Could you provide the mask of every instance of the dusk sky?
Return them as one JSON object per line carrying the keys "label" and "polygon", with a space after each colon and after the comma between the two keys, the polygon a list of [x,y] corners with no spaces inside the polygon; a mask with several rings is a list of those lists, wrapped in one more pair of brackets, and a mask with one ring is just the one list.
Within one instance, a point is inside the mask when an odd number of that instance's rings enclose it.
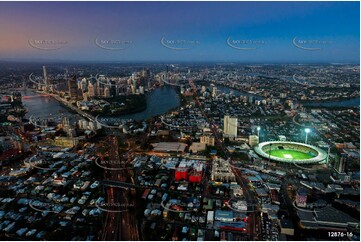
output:
{"label": "dusk sky", "polygon": [[[186,61],[196,62],[201,61],[260,63],[359,63],[360,43],[359,2],[26,2],[0,2],[0,60],[49,60],[72,61],[141,61],[177,62]],[[40,40],[63,42],[59,45],[39,43]],[[182,45],[173,45],[174,41],[187,42]],[[227,39],[233,40],[233,47],[227,44]],[[103,40],[110,40],[114,42],[106,45]],[[161,44],[161,38],[167,43],[167,47]],[[95,44],[102,43],[103,49]],[[48,47],[52,50],[43,50]],[[35,47],[29,43],[34,43]]]}

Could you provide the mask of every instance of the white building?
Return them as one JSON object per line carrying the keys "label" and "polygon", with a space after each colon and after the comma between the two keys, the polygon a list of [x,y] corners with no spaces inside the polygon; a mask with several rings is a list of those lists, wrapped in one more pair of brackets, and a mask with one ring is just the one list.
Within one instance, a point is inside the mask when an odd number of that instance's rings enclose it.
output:
{"label": "white building", "polygon": [[224,137],[229,137],[233,138],[237,137],[237,128],[238,120],[237,118],[233,118],[229,116],[224,116]]}
{"label": "white building", "polygon": [[259,137],[256,135],[250,135],[249,138],[249,144],[252,148],[253,147],[259,144]]}

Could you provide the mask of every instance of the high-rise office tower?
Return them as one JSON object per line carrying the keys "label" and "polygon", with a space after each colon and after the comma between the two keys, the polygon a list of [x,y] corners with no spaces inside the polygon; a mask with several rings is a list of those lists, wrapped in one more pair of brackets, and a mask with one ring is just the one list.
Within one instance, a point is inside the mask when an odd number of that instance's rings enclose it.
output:
{"label": "high-rise office tower", "polygon": [[136,79],[132,79],[132,93],[135,93],[137,89],[138,88]]}
{"label": "high-rise office tower", "polygon": [[224,117],[224,135],[225,137],[229,137],[233,138],[237,137],[237,127],[238,119],[235,117],[231,117],[227,115],[225,116]]}
{"label": "high-rise office tower", "polygon": [[109,82],[110,96],[114,97],[117,96],[117,89],[116,82],[114,80],[110,80]]}
{"label": "high-rise office tower", "polygon": [[150,73],[149,69],[143,69],[141,72],[141,77],[144,78],[149,78],[150,74]]}
{"label": "high-rise office tower", "polygon": [[88,97],[93,98],[95,95],[95,88],[92,83],[93,82],[89,82],[88,87]]}
{"label": "high-rise office tower", "polygon": [[78,88],[76,78],[76,76],[74,76],[68,80],[69,94],[71,99],[73,100],[77,100],[78,96]]}
{"label": "high-rise office tower", "polygon": [[83,92],[84,91],[88,88],[87,87],[88,82],[86,78],[83,78],[80,83],[80,88]]}
{"label": "high-rise office tower", "polygon": [[23,83],[23,88],[25,91],[27,87],[26,84],[26,80],[24,78]]}
{"label": "high-rise office tower", "polygon": [[43,74],[44,82],[46,89],[48,86],[48,81],[46,67],[47,66],[43,66]]}
{"label": "high-rise office tower", "polygon": [[98,80],[97,78],[97,83],[96,87],[97,85],[96,91],[97,89],[96,96],[103,96],[104,94],[104,90],[106,82],[107,81],[105,76],[103,75],[99,75]]}
{"label": "high-rise office tower", "polygon": [[109,87],[106,87],[104,90],[104,97],[110,97],[110,91]]}

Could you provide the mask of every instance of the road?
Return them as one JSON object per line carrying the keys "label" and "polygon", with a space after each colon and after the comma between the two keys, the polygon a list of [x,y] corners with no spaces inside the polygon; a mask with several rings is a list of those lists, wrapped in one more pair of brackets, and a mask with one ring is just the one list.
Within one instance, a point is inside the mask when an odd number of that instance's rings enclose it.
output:
{"label": "road", "polygon": [[[208,116],[205,112],[201,102],[196,94],[197,92],[197,88],[192,79],[188,81],[193,91],[193,95],[194,99],[202,113],[203,117],[204,117],[209,121],[211,131],[215,137],[216,146],[222,149],[226,158],[230,160],[230,164],[234,165],[230,159],[229,153],[223,142],[222,136],[219,133],[216,125]],[[255,200],[254,194],[250,191],[246,179],[242,175],[240,169],[235,168],[235,166],[232,166],[232,171],[235,175],[237,181],[241,186],[244,192],[244,195],[248,204],[249,204],[248,210],[250,211],[257,210],[255,204],[259,204],[256,198]],[[249,214],[248,227],[249,239],[254,241],[255,233],[255,229],[257,222],[259,225],[259,219],[256,215],[256,212],[250,212]]]}
{"label": "road", "polygon": [[[119,204],[118,210],[127,210],[123,212],[106,212],[102,237],[102,240],[110,241],[113,240],[126,240],[130,241],[139,240],[139,235],[134,211],[132,211],[132,206],[135,206],[135,197],[129,194],[128,189],[121,189],[113,187],[106,187],[106,202],[109,203]],[[120,162],[120,158],[118,147],[118,138],[115,136],[109,136],[109,156],[112,161],[119,161],[119,162],[112,162],[112,168],[121,168],[125,163]],[[109,179],[115,181],[126,182],[130,172],[126,168],[121,170],[105,170],[105,179]]]}

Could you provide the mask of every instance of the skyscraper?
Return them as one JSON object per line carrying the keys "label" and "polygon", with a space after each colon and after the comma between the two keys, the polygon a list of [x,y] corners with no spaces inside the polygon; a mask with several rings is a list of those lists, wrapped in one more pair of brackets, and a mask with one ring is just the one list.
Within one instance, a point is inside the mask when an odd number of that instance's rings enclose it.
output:
{"label": "skyscraper", "polygon": [[46,66],[43,66],[43,71],[44,85],[44,91],[48,91],[48,80],[47,75]]}
{"label": "skyscraper", "polygon": [[87,79],[85,78],[83,78],[80,83],[80,88],[82,91],[86,91],[88,83]]}
{"label": "skyscraper", "polygon": [[73,76],[72,78],[68,80],[69,94],[71,99],[73,100],[77,100],[78,96],[78,89],[77,85],[76,76]]}
{"label": "skyscraper", "polygon": [[99,96],[100,97],[104,95],[104,90],[107,79],[106,79],[105,75],[99,75],[98,79],[97,80],[96,96]]}
{"label": "skyscraper", "polygon": [[227,115],[225,116],[224,117],[224,136],[227,137],[233,138],[237,137],[237,127],[238,119],[235,117],[233,117],[233,118]]}
{"label": "skyscraper", "polygon": [[110,97],[110,91],[109,87],[105,87],[104,92],[104,97]]}
{"label": "skyscraper", "polygon": [[117,89],[116,82],[114,80],[110,80],[109,83],[110,96],[114,97],[117,96]]}
{"label": "skyscraper", "polygon": [[95,95],[95,89],[92,83],[93,82],[89,82],[88,87],[88,97],[93,98]]}

